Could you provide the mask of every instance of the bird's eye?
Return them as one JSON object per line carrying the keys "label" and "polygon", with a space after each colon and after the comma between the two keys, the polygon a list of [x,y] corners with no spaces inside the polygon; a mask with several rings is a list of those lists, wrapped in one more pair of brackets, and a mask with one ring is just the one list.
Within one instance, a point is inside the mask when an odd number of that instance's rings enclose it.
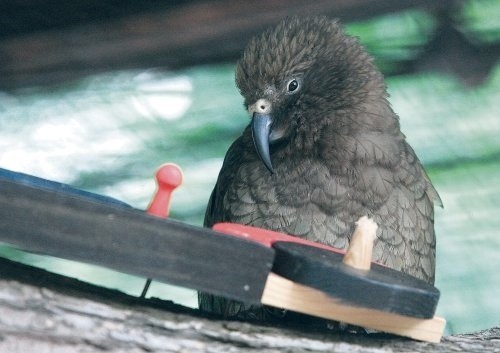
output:
{"label": "bird's eye", "polygon": [[287,87],[287,91],[290,93],[296,92],[299,87],[299,83],[296,79],[292,79],[288,84]]}

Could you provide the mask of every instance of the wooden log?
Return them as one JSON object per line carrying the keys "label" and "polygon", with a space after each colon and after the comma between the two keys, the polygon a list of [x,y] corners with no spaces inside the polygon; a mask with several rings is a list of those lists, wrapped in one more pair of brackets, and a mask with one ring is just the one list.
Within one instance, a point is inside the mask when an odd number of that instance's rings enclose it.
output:
{"label": "wooden log", "polygon": [[142,300],[116,291],[95,286],[28,266],[0,259],[0,351],[14,353],[66,352],[172,352],[257,352],[268,353],[281,351],[294,352],[357,352],[361,351],[383,353],[396,352],[497,352],[500,326],[472,334],[465,334],[446,337],[439,343],[426,343],[380,334],[354,334],[328,329],[326,325],[313,325],[309,327],[302,322],[298,325],[262,326],[243,322],[212,320],[194,310],[180,307],[168,302],[157,300]]}

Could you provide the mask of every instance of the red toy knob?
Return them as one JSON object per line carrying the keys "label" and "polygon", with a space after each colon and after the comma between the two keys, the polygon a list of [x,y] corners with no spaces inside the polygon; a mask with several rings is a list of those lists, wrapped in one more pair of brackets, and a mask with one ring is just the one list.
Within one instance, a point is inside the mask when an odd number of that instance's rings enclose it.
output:
{"label": "red toy knob", "polygon": [[[147,213],[156,216],[163,218],[167,218],[169,214],[171,193],[182,183],[183,177],[180,167],[174,164],[169,163],[161,166],[156,172],[157,190],[147,210]],[[148,290],[153,279],[149,278],[147,280],[140,296],[141,298],[145,298]]]}
{"label": "red toy knob", "polygon": [[175,188],[182,184],[183,177],[181,169],[177,165],[169,163],[160,167],[156,173],[157,186],[157,190],[149,206],[147,211],[149,214],[164,218],[168,217],[170,206],[170,202],[171,194]]}

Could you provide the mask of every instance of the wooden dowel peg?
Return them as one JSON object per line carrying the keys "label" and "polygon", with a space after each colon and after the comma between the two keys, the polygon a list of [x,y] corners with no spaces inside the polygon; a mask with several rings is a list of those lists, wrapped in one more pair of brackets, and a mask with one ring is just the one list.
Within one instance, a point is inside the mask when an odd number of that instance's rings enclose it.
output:
{"label": "wooden dowel peg", "polygon": [[347,251],[343,259],[343,263],[354,268],[364,270],[369,270],[371,266],[373,246],[376,235],[377,225],[374,221],[366,216],[362,216],[356,223],[356,227],[352,237]]}

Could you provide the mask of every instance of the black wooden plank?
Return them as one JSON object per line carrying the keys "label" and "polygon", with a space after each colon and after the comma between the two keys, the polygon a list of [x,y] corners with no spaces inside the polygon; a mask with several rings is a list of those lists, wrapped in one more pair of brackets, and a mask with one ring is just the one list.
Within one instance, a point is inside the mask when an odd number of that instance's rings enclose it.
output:
{"label": "black wooden plank", "polygon": [[374,263],[369,271],[355,269],[342,263],[343,256],[333,252],[300,244],[287,242],[276,242],[273,246],[276,252],[275,262],[272,271],[295,282],[318,289],[351,305],[359,306],[420,318],[433,318],[440,294],[436,288],[426,282],[392,269]]}
{"label": "black wooden plank", "polygon": [[179,222],[148,215],[144,212],[111,202],[105,202],[86,196],[33,186],[0,176],[0,240],[17,246],[24,250],[100,265],[120,271],[252,303],[259,303],[266,280],[273,262],[274,251],[259,244]]}
{"label": "black wooden plank", "polygon": [[63,194],[69,194],[78,195],[85,198],[90,199],[107,204],[114,204],[129,208],[131,206],[122,201],[106,196],[90,192],[73,187],[67,184],[54,181],[19,172],[15,172],[4,168],[0,168],[0,179],[10,180],[19,184],[33,187],[38,189],[42,188],[46,190],[53,191]]}

